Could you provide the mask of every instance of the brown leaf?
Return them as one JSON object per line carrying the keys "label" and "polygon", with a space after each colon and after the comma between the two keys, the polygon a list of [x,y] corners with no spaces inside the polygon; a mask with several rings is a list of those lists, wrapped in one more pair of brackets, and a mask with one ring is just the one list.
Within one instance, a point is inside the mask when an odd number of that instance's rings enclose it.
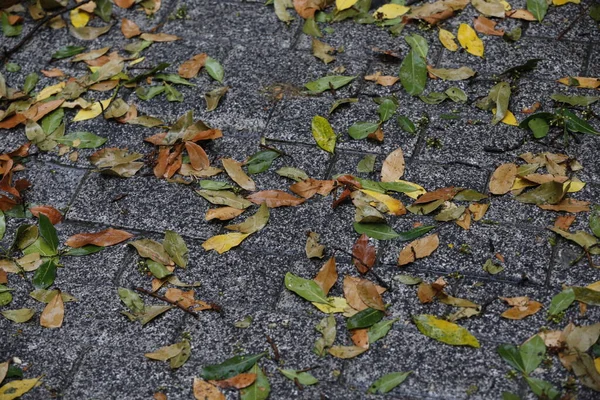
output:
{"label": "brown leaf", "polygon": [[44,103],[37,103],[21,114],[27,119],[32,120],[36,122],[44,116],[58,108],[66,99],[57,99],[55,100],[51,100]]}
{"label": "brown leaf", "polygon": [[360,281],[357,285],[357,291],[360,298],[368,307],[379,310],[385,311],[385,305],[381,296],[377,289],[377,286],[368,280],[365,279]]}
{"label": "brown leaf", "polygon": [[326,0],[293,0],[293,4],[296,11],[301,17],[305,19],[314,17],[315,12],[323,8],[326,4]]}
{"label": "brown leaf", "polygon": [[168,400],[167,395],[161,392],[156,392],[155,394],[154,392],[153,399],[156,400]]}
{"label": "brown leaf", "polygon": [[[343,290],[344,296],[351,307],[359,311],[369,308],[368,305],[363,302],[358,293],[358,284],[365,279],[349,276],[345,276],[343,282]],[[386,289],[380,286],[376,286],[378,293],[380,294],[384,293]]]}
{"label": "brown leaf", "polygon": [[210,163],[209,159],[206,153],[202,147],[193,142],[187,141],[185,143],[185,147],[188,153],[191,165],[196,170],[201,170],[209,167]]}
{"label": "brown leaf", "polygon": [[530,12],[526,10],[522,9],[515,9],[517,10],[512,10],[505,13],[506,17],[516,19],[521,19],[529,21],[536,21],[536,17]]}
{"label": "brown leaf", "polygon": [[501,314],[500,316],[508,319],[519,320],[536,313],[542,308],[542,304],[536,301],[531,300],[526,296],[522,296],[518,297],[508,298],[501,297],[502,300],[506,301],[508,305],[513,306]]}
{"label": "brown leaf", "polygon": [[473,27],[476,31],[487,35],[502,36],[504,35],[504,30],[496,30],[495,27],[497,23],[481,15],[473,20]]}
{"label": "brown leaf", "polygon": [[589,204],[591,203],[587,201],[578,200],[570,198],[564,198],[558,203],[553,205],[545,204],[540,204],[537,206],[545,210],[558,211],[563,211],[573,213],[582,212],[586,212],[590,211]]}
{"label": "brown leaf", "polygon": [[53,77],[64,77],[65,75],[63,71],[57,68],[53,68],[55,69],[47,70],[42,70],[40,71],[44,76],[52,78]]}
{"label": "brown leaf", "polygon": [[331,288],[337,281],[338,275],[336,268],[336,264],[335,257],[331,257],[322,267],[314,279],[315,282],[320,286],[326,296],[328,294]]}
{"label": "brown leaf", "polygon": [[418,288],[417,295],[419,300],[422,304],[431,303],[440,291],[435,289],[430,283],[421,282]]}
{"label": "brown leaf", "polygon": [[225,170],[231,179],[244,189],[248,191],[255,191],[256,187],[255,183],[242,169],[242,164],[233,159],[229,158],[225,158],[221,160],[221,161]]}
{"label": "brown leaf", "polygon": [[205,219],[207,221],[214,219],[218,219],[222,221],[230,220],[236,217],[246,210],[225,206],[227,207],[222,207],[213,209],[209,209],[206,214]]}
{"label": "brown leaf", "polygon": [[139,37],[143,40],[145,40],[153,42],[170,42],[174,41],[181,40],[181,38],[175,35],[168,34],[164,33],[152,34],[148,33],[144,33]]}
{"label": "brown leaf", "polygon": [[122,18],[121,23],[121,31],[126,38],[129,39],[133,37],[137,36],[141,34],[141,31],[138,25],[134,22],[128,19],[124,18]]}
{"label": "brown leaf", "polygon": [[335,185],[335,180],[318,180],[311,178],[302,181],[294,184],[290,186],[290,191],[306,199],[309,199],[318,193],[323,196],[327,196],[333,189]]}
{"label": "brown leaf", "polygon": [[108,228],[109,229],[94,233],[82,233],[74,235],[68,238],[66,242],[66,245],[73,248],[79,248],[89,244],[105,247],[117,244],[129,239],[134,236],[133,235],[125,231]]}
{"label": "brown leaf", "polygon": [[506,194],[510,191],[513,185],[517,175],[518,168],[516,164],[512,163],[507,163],[499,166],[494,172],[489,183],[489,189],[491,193],[498,195]]}
{"label": "brown leaf", "polygon": [[376,258],[376,250],[375,246],[369,243],[369,238],[366,234],[362,234],[359,238],[354,244],[352,253],[353,257],[353,262],[356,267],[361,274],[367,273],[373,266],[375,262]]}
{"label": "brown leaf", "polygon": [[367,351],[367,348],[360,347],[356,346],[333,346],[327,350],[331,355],[337,358],[346,359],[353,358]]}
{"label": "brown leaf", "polygon": [[380,125],[376,130],[370,133],[366,138],[372,140],[382,143],[384,139],[384,134],[382,129]]}
{"label": "brown leaf", "polygon": [[386,87],[394,85],[399,79],[397,76],[382,76],[380,71],[379,73],[379,71],[372,75],[365,76],[364,79],[369,81],[373,81],[377,84]]}
{"label": "brown leaf", "polygon": [[458,218],[455,222],[457,225],[466,230],[469,230],[471,225],[471,213],[469,209],[467,208],[460,218]]}
{"label": "brown leaf", "polygon": [[568,231],[571,225],[574,221],[575,219],[575,215],[561,215],[559,216],[558,216],[554,224],[555,227],[561,229],[565,231]]}
{"label": "brown leaf", "polygon": [[320,236],[318,233],[309,231],[307,234],[307,241],[305,247],[305,253],[308,258],[323,258],[323,252],[326,246],[319,244]]}
{"label": "brown leaf", "polygon": [[486,212],[489,207],[489,203],[473,203],[471,204],[470,204],[468,209],[473,215],[473,219],[474,221],[478,221],[482,219]]}
{"label": "brown leaf", "polygon": [[437,234],[432,234],[416,240],[412,242],[402,249],[399,255],[398,264],[401,266],[411,263],[418,259],[426,257],[433,253],[439,247],[439,238]]}
{"label": "brown leaf", "polygon": [[121,8],[130,8],[135,2],[135,0],[113,0],[114,4]]}
{"label": "brown leaf", "polygon": [[443,188],[430,192],[428,192],[419,197],[413,204],[418,204],[429,203],[433,201],[439,200],[448,201],[452,199],[456,194],[462,190],[462,188],[450,187]]}
{"label": "brown leaf", "polygon": [[51,301],[47,305],[44,309],[41,315],[40,320],[40,325],[47,328],[57,328],[61,327],[63,322],[64,316],[64,303],[60,291],[57,291],[57,293]]}
{"label": "brown leaf", "polygon": [[208,56],[206,53],[201,53],[195,55],[186,61],[179,67],[178,72],[179,75],[184,78],[189,79],[196,77],[200,70],[204,65]]}
{"label": "brown leaf", "polygon": [[352,333],[351,339],[355,346],[363,348],[369,348],[368,329],[364,328],[366,329],[356,329],[351,331]]}
{"label": "brown leaf", "polygon": [[535,102],[532,106],[527,108],[524,108],[520,111],[524,114],[532,114],[536,111],[541,107],[541,103],[539,102]]}
{"label": "brown leaf", "polygon": [[6,284],[8,281],[7,276],[7,272],[3,269],[0,266],[0,284]]}
{"label": "brown leaf", "polygon": [[156,164],[153,170],[155,177],[159,178],[163,177],[167,169],[168,165],[168,159],[170,151],[168,147],[164,146],[159,149],[159,151],[157,159]]}
{"label": "brown leaf", "polygon": [[195,377],[193,381],[193,393],[196,400],[224,400],[227,398],[219,390],[217,387],[202,379]]}
{"label": "brown leaf", "polygon": [[247,199],[254,203],[259,205],[265,202],[269,208],[274,208],[284,206],[297,206],[303,203],[305,199],[296,197],[292,195],[282,191],[278,190],[265,190],[253,194],[247,197]]}
{"label": "brown leaf", "polygon": [[401,178],[404,173],[405,168],[405,164],[404,155],[402,149],[398,148],[389,154],[384,161],[381,172],[381,182],[393,182]]}
{"label": "brown leaf", "polygon": [[11,129],[25,121],[27,118],[22,114],[16,114],[12,116],[8,118],[7,118],[0,122],[0,129]]}
{"label": "brown leaf", "polygon": [[31,206],[30,211],[34,216],[39,218],[39,214],[44,214],[50,221],[54,226],[62,221],[62,214],[58,210],[51,206],[37,206],[32,208]]}
{"label": "brown leaf", "polygon": [[209,382],[223,389],[235,388],[236,389],[242,389],[249,386],[255,382],[257,375],[254,373],[242,373],[236,376],[223,380],[216,381],[211,379]]}

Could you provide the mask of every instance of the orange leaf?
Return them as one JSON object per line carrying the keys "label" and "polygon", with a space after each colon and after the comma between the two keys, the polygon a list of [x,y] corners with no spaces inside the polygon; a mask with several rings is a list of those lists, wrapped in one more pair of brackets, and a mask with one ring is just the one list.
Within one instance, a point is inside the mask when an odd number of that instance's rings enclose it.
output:
{"label": "orange leaf", "polygon": [[[358,292],[358,284],[365,279],[349,276],[345,276],[343,282],[343,290],[344,296],[351,307],[359,311],[369,308],[367,304],[362,300]],[[386,289],[376,285],[376,288],[379,294],[385,293]]]}
{"label": "orange leaf", "polygon": [[531,300],[525,296],[518,297],[508,298],[501,297],[501,299],[507,302],[512,307],[501,314],[500,316],[508,319],[519,320],[536,313],[542,308],[542,304],[536,301]]}
{"label": "orange leaf", "polygon": [[443,188],[430,192],[428,192],[419,197],[413,204],[419,204],[428,203],[437,200],[442,200],[447,201],[452,199],[458,192],[462,190],[462,188],[450,187]]}
{"label": "orange leaf", "polygon": [[322,267],[319,271],[317,275],[314,280],[321,288],[326,295],[328,294],[331,288],[337,281],[338,275],[336,268],[336,262],[334,257],[331,257]]}
{"label": "orange leaf", "polygon": [[26,117],[22,114],[16,114],[0,122],[0,129],[10,129],[20,124],[26,120]]}
{"label": "orange leaf", "polygon": [[572,86],[571,82],[574,78],[579,84],[575,87],[582,88],[589,88],[594,89],[600,87],[600,78],[584,77],[566,77],[558,80],[557,82],[570,86]]}
{"label": "orange leaf", "polygon": [[121,8],[130,8],[135,2],[135,0],[113,0],[114,4]]}
{"label": "orange leaf", "polygon": [[469,230],[471,225],[471,213],[469,209],[466,209],[462,216],[455,221],[455,223],[465,230]]}
{"label": "orange leaf", "polygon": [[74,235],[68,238],[66,245],[73,248],[79,248],[89,244],[105,247],[117,244],[129,239],[134,236],[132,234],[122,230],[117,230],[109,227],[108,229],[94,233],[82,233]]}
{"label": "orange leaf", "polygon": [[568,231],[571,225],[574,221],[575,219],[575,215],[561,215],[559,216],[558,216],[554,224],[555,227],[561,229],[565,231]]}
{"label": "orange leaf", "polygon": [[223,389],[235,388],[236,389],[242,389],[249,386],[255,382],[257,375],[254,373],[242,373],[236,376],[223,380],[216,381],[212,380],[208,382],[215,385]]}
{"label": "orange leaf", "polygon": [[126,38],[128,39],[137,36],[141,34],[141,31],[138,25],[134,22],[128,19],[124,18],[122,18],[121,23],[121,31]]}
{"label": "orange leaf", "polygon": [[269,208],[274,208],[284,206],[297,206],[303,203],[305,199],[296,197],[292,195],[282,191],[278,190],[265,190],[253,194],[247,197],[247,199],[254,203],[259,205],[265,203],[266,203]]}
{"label": "orange leaf", "polygon": [[411,263],[418,259],[426,257],[433,253],[439,247],[439,238],[437,234],[432,234],[416,240],[412,242],[402,249],[399,255],[398,264],[401,266]]}
{"label": "orange leaf", "polygon": [[58,100],[53,100],[43,103],[37,103],[31,107],[26,111],[22,113],[25,118],[30,120],[37,121],[52,111],[58,108],[66,99],[56,99]]}
{"label": "orange leaf", "polygon": [[64,316],[64,304],[60,290],[57,293],[51,301],[47,305],[44,309],[41,315],[40,320],[40,325],[47,328],[57,328],[61,327],[63,322]]}
{"label": "orange leaf", "polygon": [[489,189],[492,194],[500,195],[508,193],[511,189],[513,185],[517,175],[517,165],[513,163],[507,163],[499,166],[494,172],[489,183]]}
{"label": "orange leaf", "polygon": [[145,33],[140,36],[141,39],[154,42],[170,42],[174,41],[181,40],[181,38],[175,35],[168,34],[164,33],[153,34],[149,33]]}
{"label": "orange leaf", "polygon": [[58,210],[51,206],[38,206],[34,207],[30,207],[30,211],[34,216],[39,218],[39,214],[44,214],[50,221],[54,225],[61,222],[63,217],[61,213]]}
{"label": "orange leaf", "polygon": [[473,27],[476,31],[487,35],[502,36],[504,35],[504,30],[496,30],[495,27],[497,23],[481,15],[473,21]]}
{"label": "orange leaf", "polygon": [[314,17],[315,12],[323,8],[326,4],[326,2],[322,0],[293,0],[293,4],[296,11],[302,18],[306,19]]}
{"label": "orange leaf", "polygon": [[191,165],[196,170],[201,170],[210,167],[210,162],[206,153],[202,147],[193,142],[188,141],[184,143],[189,156]]}
{"label": "orange leaf", "polygon": [[64,77],[65,75],[63,71],[57,68],[53,68],[55,69],[47,70],[41,70],[41,72],[44,76],[49,77]]}
{"label": "orange leaf", "polygon": [[375,246],[369,243],[369,238],[366,234],[362,234],[358,240],[354,244],[352,253],[353,257],[353,262],[356,267],[361,274],[367,273],[373,266],[375,262],[376,258],[376,251]]}
{"label": "orange leaf", "polygon": [[202,67],[203,67],[208,56],[206,53],[201,53],[195,55],[191,58],[186,61],[179,67],[178,72],[179,75],[184,78],[189,79],[196,77]]}
{"label": "orange leaf", "polygon": [[352,333],[351,339],[355,346],[364,348],[368,348],[369,346],[368,333],[368,329],[364,328],[366,329],[356,329],[351,331]]}

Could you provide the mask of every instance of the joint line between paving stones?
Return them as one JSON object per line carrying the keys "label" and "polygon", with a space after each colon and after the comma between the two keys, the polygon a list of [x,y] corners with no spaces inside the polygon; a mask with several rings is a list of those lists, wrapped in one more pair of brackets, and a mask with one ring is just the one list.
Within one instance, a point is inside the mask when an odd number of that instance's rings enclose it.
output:
{"label": "joint line between paving stones", "polygon": [[588,50],[584,56],[583,66],[581,71],[581,75],[579,76],[587,76],[590,66],[591,60],[591,56],[595,48],[600,49],[600,46],[592,44],[589,44],[588,49]]}
{"label": "joint line between paving stones", "polygon": [[72,206],[82,190],[85,183],[92,172],[89,169],[84,175],[79,182],[75,191],[69,200],[67,204],[67,211],[64,216],[65,220],[68,219],[68,215],[70,212]]}
{"label": "joint line between paving stones", "polygon": [[77,357],[73,365],[69,371],[67,380],[65,384],[64,388],[62,388],[63,395],[71,386],[82,365],[85,358],[90,352],[92,350],[92,346],[85,346]]}
{"label": "joint line between paving stones", "polygon": [[555,241],[555,245],[553,246],[548,265],[544,287],[550,290],[552,277],[554,270],[554,266],[556,262],[558,254],[558,249],[560,244],[562,244],[563,240],[558,234],[554,234]]}

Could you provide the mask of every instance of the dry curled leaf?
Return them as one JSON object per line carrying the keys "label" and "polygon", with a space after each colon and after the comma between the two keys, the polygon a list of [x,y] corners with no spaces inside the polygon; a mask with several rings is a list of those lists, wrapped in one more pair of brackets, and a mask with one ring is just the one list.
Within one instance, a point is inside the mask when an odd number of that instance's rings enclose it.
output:
{"label": "dry curled leaf", "polygon": [[416,240],[410,243],[400,251],[398,263],[401,266],[411,263],[418,259],[426,257],[433,253],[439,247],[439,238],[437,234],[432,234]]}
{"label": "dry curled leaf", "polygon": [[305,253],[308,258],[323,258],[323,252],[326,246],[319,244],[320,236],[317,232],[307,232],[307,241],[305,247]]}
{"label": "dry curled leaf", "polygon": [[385,76],[381,75],[381,71],[380,73],[379,71],[374,74],[370,75],[364,77],[364,79],[369,81],[373,81],[377,84],[386,87],[393,86],[399,79],[399,77],[395,76]]}

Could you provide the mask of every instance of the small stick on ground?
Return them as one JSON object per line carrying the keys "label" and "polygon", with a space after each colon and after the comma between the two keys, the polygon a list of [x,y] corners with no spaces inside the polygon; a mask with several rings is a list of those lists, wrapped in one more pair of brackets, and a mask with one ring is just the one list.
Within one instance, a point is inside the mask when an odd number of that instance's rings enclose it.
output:
{"label": "small stick on ground", "polygon": [[296,371],[298,373],[307,372],[320,367],[319,365],[314,365],[316,366],[309,367]]}
{"label": "small stick on ground", "polygon": [[177,301],[173,301],[167,298],[156,293],[152,292],[140,287],[136,287],[135,290],[141,293],[145,294],[163,301],[175,306],[190,314],[196,318],[197,319],[199,319],[199,314],[195,312],[190,310],[182,305]]}
{"label": "small stick on ground", "polygon": [[299,382],[298,378],[294,378],[294,382],[296,385],[298,389],[302,391],[304,389],[303,385]]}
{"label": "small stick on ground", "polygon": [[280,360],[280,354],[278,349],[273,339],[268,335],[266,335],[266,339],[267,341],[270,345],[274,353],[273,358],[274,361],[279,362]]}

